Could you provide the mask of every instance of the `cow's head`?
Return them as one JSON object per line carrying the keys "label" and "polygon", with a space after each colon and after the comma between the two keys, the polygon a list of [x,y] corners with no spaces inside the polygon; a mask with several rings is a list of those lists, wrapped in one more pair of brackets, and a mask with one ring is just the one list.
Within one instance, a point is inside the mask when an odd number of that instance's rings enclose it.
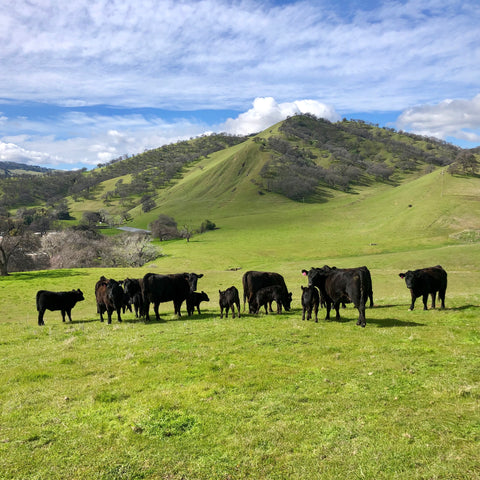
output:
{"label": "cow's head", "polygon": [[326,265],[321,268],[317,268],[313,267],[308,271],[302,269],[302,274],[308,277],[308,287],[315,286],[319,287],[324,281],[325,278],[332,269]]}
{"label": "cow's head", "polygon": [[82,291],[79,289],[75,290],[72,290],[72,291],[75,295],[76,301],[80,301],[84,300],[84,296]]}
{"label": "cow's head", "polygon": [[197,285],[198,279],[203,277],[203,274],[189,273],[183,273],[184,277],[187,281],[188,282],[190,287],[190,291],[193,292],[197,290]]}
{"label": "cow's head", "polygon": [[283,300],[283,306],[286,311],[290,311],[291,307],[292,297],[292,292],[288,292],[284,299]]}
{"label": "cow's head", "polygon": [[416,278],[415,272],[411,271],[408,271],[404,273],[399,273],[399,277],[405,279],[406,284],[407,288],[412,289],[415,281],[415,276]]}

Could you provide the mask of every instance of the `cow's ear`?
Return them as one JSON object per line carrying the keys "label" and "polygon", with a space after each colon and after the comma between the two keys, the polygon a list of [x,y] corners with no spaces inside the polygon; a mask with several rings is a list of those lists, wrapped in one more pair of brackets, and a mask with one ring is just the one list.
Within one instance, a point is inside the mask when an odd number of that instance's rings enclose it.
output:
{"label": "cow's ear", "polygon": [[202,278],[204,275],[205,274],[201,274],[197,275],[198,278]]}
{"label": "cow's ear", "polygon": [[307,272],[308,273],[304,268],[302,271],[302,275],[307,276]]}
{"label": "cow's ear", "polygon": [[402,278],[406,277],[405,276],[405,273],[399,273],[399,277]]}

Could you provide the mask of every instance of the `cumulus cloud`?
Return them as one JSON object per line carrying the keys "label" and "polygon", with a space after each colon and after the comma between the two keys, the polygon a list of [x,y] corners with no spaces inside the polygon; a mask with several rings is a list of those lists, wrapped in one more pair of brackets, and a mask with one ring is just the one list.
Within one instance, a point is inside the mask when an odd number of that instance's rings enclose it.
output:
{"label": "cumulus cloud", "polygon": [[431,136],[445,140],[452,137],[470,142],[480,142],[480,94],[471,99],[448,99],[434,105],[422,105],[405,110],[400,116],[397,121],[398,128],[417,133],[421,135]]}
{"label": "cumulus cloud", "polygon": [[314,100],[300,100],[292,102],[278,103],[271,97],[264,97],[262,98],[256,98],[253,103],[253,107],[246,112],[241,114],[236,119],[228,119],[225,123],[225,131],[230,133],[244,135],[258,132],[293,115],[298,114],[311,113],[318,117],[334,121],[340,120],[340,117],[333,107],[324,104]]}
{"label": "cumulus cloud", "polygon": [[46,153],[37,151],[27,150],[13,143],[0,142],[0,161],[8,161],[20,163],[24,163],[30,165],[40,165],[48,163],[49,164],[54,163],[57,159]]}

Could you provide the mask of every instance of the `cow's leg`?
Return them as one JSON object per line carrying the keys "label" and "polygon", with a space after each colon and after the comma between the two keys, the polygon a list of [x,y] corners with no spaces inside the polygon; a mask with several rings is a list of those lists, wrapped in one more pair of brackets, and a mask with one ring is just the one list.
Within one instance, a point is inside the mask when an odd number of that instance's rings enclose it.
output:
{"label": "cow's leg", "polygon": [[331,303],[329,300],[326,300],[326,315],[325,320],[330,320],[330,317]]}
{"label": "cow's leg", "polygon": [[409,310],[412,311],[413,311],[415,303],[416,297],[412,290],[411,292],[411,304]]}
{"label": "cow's leg", "polygon": [[66,310],[62,309],[61,312],[62,318],[62,322],[65,322],[65,318]]}
{"label": "cow's leg", "polygon": [[315,318],[315,322],[318,323],[318,314],[319,304],[317,303],[315,303],[314,308]]}
{"label": "cow's leg", "polygon": [[[334,305],[334,307],[336,311],[336,320],[339,321],[341,319],[340,314],[340,310],[339,312],[340,306],[340,302],[335,302]],[[342,305],[344,305],[343,303]]]}
{"label": "cow's leg", "polygon": [[428,299],[428,293],[424,294],[422,298],[424,307],[424,310],[428,310],[428,305],[427,307]]}
{"label": "cow's leg", "polygon": [[302,311],[302,321],[304,321],[305,320],[306,308],[307,307],[303,306]]}
{"label": "cow's leg", "polygon": [[[235,305],[233,302],[230,306],[232,315],[232,319],[234,319],[236,315],[235,310]],[[238,311],[238,316],[240,315],[240,311]]]}
{"label": "cow's leg", "polygon": [[110,324],[111,324],[112,318],[111,319],[113,310],[111,308],[107,308],[107,319],[108,317],[107,323]]}
{"label": "cow's leg", "polygon": [[445,309],[445,290],[439,290],[439,298],[441,301],[441,309]]}
{"label": "cow's leg", "polygon": [[71,313],[71,309],[67,309],[66,312],[66,313],[68,316],[70,322],[72,322]]}
{"label": "cow's leg", "polygon": [[38,325],[40,326],[44,325],[44,321],[43,319],[45,311],[45,309],[41,310],[39,310],[38,315]]}
{"label": "cow's leg", "polygon": [[118,308],[117,309],[117,314],[118,322],[122,322],[121,315],[121,307],[120,307]]}
{"label": "cow's leg", "polygon": [[436,303],[436,296],[437,292],[435,291],[431,293],[432,301],[432,307],[430,308],[435,309]]}
{"label": "cow's leg", "polygon": [[365,309],[365,304],[363,303],[362,302],[358,308],[359,314],[359,318],[357,322],[357,325],[359,325],[364,328],[366,326]]}
{"label": "cow's leg", "polygon": [[[238,311],[238,318],[240,318],[241,317],[240,312],[240,302],[236,303]],[[232,305],[235,306],[235,303]]]}
{"label": "cow's leg", "polygon": [[159,303],[161,302],[154,302],[154,306],[153,307],[155,315],[156,320],[158,321],[160,320],[159,309]]}

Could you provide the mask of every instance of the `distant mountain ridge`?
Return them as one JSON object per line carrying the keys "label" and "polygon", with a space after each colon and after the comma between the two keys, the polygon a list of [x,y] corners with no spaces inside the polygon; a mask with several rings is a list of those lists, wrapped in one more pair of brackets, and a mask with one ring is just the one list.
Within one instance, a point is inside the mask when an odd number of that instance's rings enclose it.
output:
{"label": "distant mountain ridge", "polygon": [[48,168],[39,166],[29,165],[22,163],[7,161],[0,161],[0,177],[8,177],[36,173],[46,173],[53,170]]}

